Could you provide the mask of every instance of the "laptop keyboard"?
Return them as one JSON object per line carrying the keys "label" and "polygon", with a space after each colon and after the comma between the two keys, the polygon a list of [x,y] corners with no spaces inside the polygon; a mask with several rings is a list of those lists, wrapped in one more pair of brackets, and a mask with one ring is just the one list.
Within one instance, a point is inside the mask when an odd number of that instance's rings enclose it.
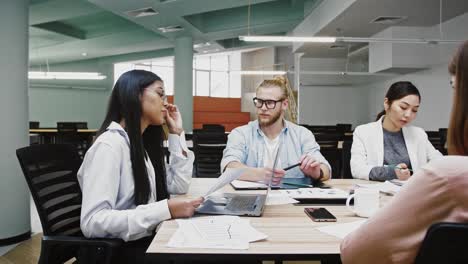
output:
{"label": "laptop keyboard", "polygon": [[252,211],[254,208],[256,203],[257,197],[251,196],[236,196],[232,198],[231,199],[226,206],[226,209],[232,211]]}

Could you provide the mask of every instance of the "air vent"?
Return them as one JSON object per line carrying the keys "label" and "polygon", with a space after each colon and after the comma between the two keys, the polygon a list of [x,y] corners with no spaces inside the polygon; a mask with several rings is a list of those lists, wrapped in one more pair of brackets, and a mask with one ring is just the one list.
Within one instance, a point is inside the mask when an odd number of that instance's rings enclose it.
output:
{"label": "air vent", "polygon": [[393,25],[399,23],[408,18],[405,16],[380,16],[369,22],[371,23],[389,25]]}
{"label": "air vent", "polygon": [[155,15],[159,14],[159,12],[150,7],[146,7],[148,8],[144,8],[128,11],[125,12],[128,16],[133,17],[141,17]]}
{"label": "air vent", "polygon": [[157,29],[163,33],[167,33],[181,31],[185,29],[183,27],[178,25],[174,25],[174,26],[161,27]]}

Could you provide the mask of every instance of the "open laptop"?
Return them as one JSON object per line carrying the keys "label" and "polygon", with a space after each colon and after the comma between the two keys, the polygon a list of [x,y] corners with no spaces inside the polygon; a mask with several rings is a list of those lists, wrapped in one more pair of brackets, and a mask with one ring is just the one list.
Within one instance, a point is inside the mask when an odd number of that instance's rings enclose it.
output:
{"label": "open laptop", "polygon": [[[271,178],[267,185],[266,193],[262,194],[246,194],[230,193],[226,193],[221,197],[216,197],[208,198],[201,206],[197,208],[196,212],[202,214],[213,214],[228,215],[251,216],[261,216],[263,212],[268,194],[271,189]],[[276,168],[280,151],[281,151],[282,141],[280,140],[276,153],[273,165],[273,170]]]}

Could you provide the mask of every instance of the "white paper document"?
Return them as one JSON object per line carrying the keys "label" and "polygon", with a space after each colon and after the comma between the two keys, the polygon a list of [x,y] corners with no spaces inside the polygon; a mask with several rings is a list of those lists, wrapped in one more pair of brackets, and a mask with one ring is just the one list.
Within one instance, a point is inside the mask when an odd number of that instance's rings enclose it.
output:
{"label": "white paper document", "polygon": [[315,228],[321,232],[334,236],[342,239],[350,233],[352,232],[361,226],[366,220],[360,220],[352,222],[348,223],[340,224],[335,224],[317,228]]}
{"label": "white paper document", "polygon": [[357,186],[366,188],[377,189],[382,193],[393,195],[397,193],[402,187],[403,186],[387,181],[384,182],[376,184],[357,184]]}
{"label": "white paper document", "polygon": [[296,200],[283,193],[279,192],[269,192],[267,198],[265,205],[275,205],[292,204],[300,202]]}
{"label": "white paper document", "polygon": [[280,190],[280,192],[294,199],[346,199],[349,195],[349,193],[343,190],[334,188],[329,189],[313,188],[299,188],[301,189],[284,190]]}
{"label": "white paper document", "polygon": [[172,236],[167,245],[168,247],[187,248],[203,248],[226,249],[248,249],[249,245],[249,242],[259,241],[267,238],[267,236],[252,227],[248,219],[242,219],[237,216],[210,216],[208,217],[200,217],[188,219],[178,219],[177,222],[179,226],[178,230]]}
{"label": "white paper document", "polygon": [[235,180],[230,183],[232,184],[234,188],[243,189],[265,189],[268,187],[265,183],[257,182],[243,181],[239,180]]}
{"label": "white paper document", "polygon": [[227,168],[224,173],[221,174],[218,178],[216,182],[208,191],[204,196],[205,200],[211,194],[228,184],[237,179],[244,172],[245,168],[240,168],[236,169],[232,168]]}

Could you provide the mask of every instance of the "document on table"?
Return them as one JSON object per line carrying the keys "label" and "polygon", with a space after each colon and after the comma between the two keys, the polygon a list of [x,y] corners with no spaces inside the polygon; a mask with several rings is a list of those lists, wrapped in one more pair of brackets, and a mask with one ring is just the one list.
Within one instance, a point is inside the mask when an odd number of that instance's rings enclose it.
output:
{"label": "document on table", "polygon": [[252,227],[248,219],[242,219],[237,216],[210,216],[208,217],[200,217],[188,219],[180,219],[176,220],[179,226],[178,230],[172,236],[167,245],[168,247],[187,248],[204,248],[227,249],[248,249],[249,245],[249,242],[259,241],[267,238],[267,236]]}
{"label": "document on table", "polygon": [[321,232],[337,237],[342,239],[355,230],[361,226],[366,220],[358,220],[360,221],[348,222],[350,223],[336,224],[331,225],[315,228]]}
{"label": "document on table", "polygon": [[385,181],[385,182],[374,184],[357,184],[358,187],[362,187],[366,188],[377,189],[381,192],[387,194],[393,195],[397,193],[402,188],[402,184],[404,183],[394,183],[389,181]]}
{"label": "document on table", "polygon": [[328,189],[316,188],[299,188],[301,189],[287,190],[280,190],[280,192],[294,199],[346,199],[349,195],[349,193],[343,190],[335,188]]}
{"label": "document on table", "polygon": [[204,194],[205,201],[208,196],[226,185],[235,180],[244,172],[245,168],[227,168],[224,173],[221,174],[218,178],[216,182],[208,191],[205,195]]}
{"label": "document on table", "polygon": [[267,198],[265,205],[276,205],[291,204],[298,203],[300,202],[296,200],[283,193],[279,192],[269,192]]}

